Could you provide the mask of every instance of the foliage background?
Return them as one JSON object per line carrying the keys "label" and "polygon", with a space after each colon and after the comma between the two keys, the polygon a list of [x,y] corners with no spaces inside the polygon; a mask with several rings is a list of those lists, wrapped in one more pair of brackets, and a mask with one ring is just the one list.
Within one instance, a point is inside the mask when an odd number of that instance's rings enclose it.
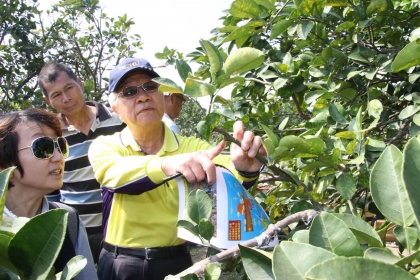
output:
{"label": "foliage background", "polygon": [[[195,51],[185,55],[167,47],[156,56],[175,66],[185,84],[173,88],[193,97],[211,95],[211,109],[199,127],[203,137],[210,140],[212,128],[220,126],[230,131],[233,120],[240,119],[251,129],[262,136],[269,155],[263,182],[268,190],[257,195],[274,222],[305,209],[314,208],[324,212],[306,233],[306,224],[290,225],[291,238],[324,249],[341,257],[323,266],[324,271],[346,263],[370,267],[377,264],[368,261],[342,258],[366,256],[366,246],[375,247],[377,236],[352,225],[354,217],[365,219],[367,212],[386,218],[383,228],[396,224],[394,232],[403,248],[414,254],[418,252],[418,202],[414,196],[419,190],[415,181],[420,165],[413,156],[419,152],[416,141],[420,128],[420,89],[418,81],[420,74],[420,2],[416,0],[296,0],[292,1],[258,0],[234,0],[223,17],[223,26],[214,29],[212,38],[200,41]],[[127,33],[134,21],[125,17],[109,18],[100,9],[99,2],[86,0],[62,1],[50,10],[52,21],[46,22],[32,0],[2,2],[0,61],[0,110],[45,105],[33,80],[45,60],[58,58],[73,67],[85,82],[87,99],[100,100],[106,85],[106,78],[102,76],[111,59],[134,55],[141,46],[140,36]],[[324,233],[333,234],[338,227],[352,241],[347,243],[340,239],[321,240],[316,238]],[[201,109],[192,103],[184,109],[189,113],[178,120],[181,130],[194,113],[200,116]],[[280,264],[298,249],[287,249],[288,242],[277,247]],[[418,266],[415,254],[410,260],[399,260],[394,263],[408,271]],[[229,85],[233,87],[230,100],[219,97],[220,90]],[[387,206],[391,206],[393,212],[409,214],[397,219],[387,212]],[[380,266],[374,271],[392,274],[394,268]],[[345,243],[352,248],[348,255],[339,245]],[[372,238],[363,239],[356,233],[365,231]],[[319,253],[317,249],[302,246],[303,251]],[[334,248],[324,246],[323,241],[337,244]],[[319,277],[318,271],[312,270],[309,277]],[[163,80],[163,85],[171,87],[171,83]],[[327,259],[332,255],[321,251]],[[193,134],[193,129],[183,131]],[[358,271],[363,278],[365,271]],[[380,199],[384,193],[387,199]]]}

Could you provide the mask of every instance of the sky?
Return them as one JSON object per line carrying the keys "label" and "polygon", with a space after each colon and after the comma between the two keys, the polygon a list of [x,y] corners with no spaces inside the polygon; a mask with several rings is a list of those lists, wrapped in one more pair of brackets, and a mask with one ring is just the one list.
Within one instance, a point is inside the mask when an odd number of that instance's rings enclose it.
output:
{"label": "sky", "polygon": [[[223,26],[219,18],[224,15],[223,10],[229,9],[232,1],[226,0],[139,0],[135,1],[131,0],[100,0],[100,5],[104,8],[104,12],[111,16],[118,16],[126,13],[129,18],[133,18],[135,25],[132,29],[131,32],[140,34],[143,44],[143,50],[138,53],[139,56],[147,59],[154,66],[158,66],[163,65],[164,61],[156,59],[154,55],[157,52],[162,52],[165,46],[172,49],[176,49],[185,54],[194,51],[199,45],[199,39],[209,39],[211,30]],[[162,77],[168,72],[160,68],[156,70]],[[175,77],[168,77],[180,82],[181,80],[176,73]],[[172,73],[166,74],[172,76]]]}
{"label": "sky", "polygon": [[[136,56],[146,58],[154,67],[163,65],[164,61],[155,58],[155,53],[162,52],[165,46],[171,49],[176,49],[185,54],[193,51],[199,46],[199,39],[211,39],[211,30],[217,27],[223,26],[219,18],[224,15],[223,10],[229,9],[233,0],[125,0],[99,0],[100,5],[108,16],[116,18],[125,14],[134,20],[135,24],[130,31],[131,34],[139,34],[143,43],[143,49],[138,52]],[[159,68],[156,70],[162,77],[166,77],[171,79],[183,87],[185,86],[173,66],[166,69]],[[58,0],[43,0],[39,2],[43,8],[58,2]],[[206,103],[206,98],[201,98],[200,103]]]}

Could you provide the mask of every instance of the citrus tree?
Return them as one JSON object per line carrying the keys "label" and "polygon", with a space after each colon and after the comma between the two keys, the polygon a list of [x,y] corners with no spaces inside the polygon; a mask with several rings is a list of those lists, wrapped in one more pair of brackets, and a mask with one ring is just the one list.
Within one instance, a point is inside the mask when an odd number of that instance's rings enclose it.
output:
{"label": "citrus tree", "polygon": [[104,72],[109,68],[111,62],[118,63],[119,58],[132,56],[142,47],[141,39],[139,34],[129,35],[130,28],[135,23],[125,15],[116,18],[110,17],[104,12],[99,4],[99,0],[78,0],[72,1],[62,0],[46,10],[40,10],[38,0],[12,0],[3,2],[0,7],[0,110],[21,109],[33,107],[46,107],[42,94],[37,85],[36,79],[42,67],[47,61],[56,60],[70,66],[75,73],[81,78],[84,84],[86,99],[100,101],[103,94],[107,87],[107,77],[104,77]]}
{"label": "citrus tree", "polygon": [[[164,90],[178,90],[190,96],[210,95],[212,104],[218,104],[198,127],[207,140],[218,125],[221,114],[229,119],[223,126],[228,131],[233,120],[240,119],[250,128],[263,137],[268,154],[266,176],[260,178],[269,188],[262,203],[269,213],[273,222],[298,211],[310,208],[328,212],[317,216],[307,232],[295,228],[288,237],[321,248],[340,256],[329,255],[333,260],[320,270],[338,273],[336,269],[351,258],[350,266],[372,267],[373,263],[366,259],[366,245],[376,247],[359,235],[363,230],[354,228],[359,221],[363,222],[368,211],[387,220],[379,234],[383,234],[392,222],[398,242],[411,254],[417,250],[418,238],[415,213],[418,207],[414,193],[410,189],[415,187],[410,176],[401,174],[417,172],[419,167],[414,159],[407,165],[403,163],[417,150],[406,143],[411,139],[415,144],[420,126],[419,102],[420,52],[420,5],[418,1],[297,0],[293,1],[234,0],[223,18],[223,26],[214,29],[212,38],[200,41],[196,51],[184,56],[167,48],[156,56],[176,66],[185,85],[176,85],[167,79],[157,79]],[[335,252],[332,238],[334,234],[345,236],[350,240],[338,238],[336,245],[344,243],[347,249],[340,253]],[[217,94],[228,85],[234,86],[230,100],[223,99]],[[289,251],[297,257],[290,262],[297,263],[306,250],[293,248]],[[304,272],[297,279],[328,277],[323,274]],[[409,263],[402,261],[402,266],[407,270],[416,265],[416,256],[412,256]],[[199,63],[198,71],[191,71],[190,63]],[[279,279],[286,267],[282,267],[273,277]],[[390,212],[402,213],[398,220],[390,216]],[[381,262],[375,271],[387,271]],[[281,261],[292,258],[287,253]],[[274,267],[278,261],[266,262]],[[411,276],[403,271],[408,280]],[[380,257],[376,254],[374,264]]]}

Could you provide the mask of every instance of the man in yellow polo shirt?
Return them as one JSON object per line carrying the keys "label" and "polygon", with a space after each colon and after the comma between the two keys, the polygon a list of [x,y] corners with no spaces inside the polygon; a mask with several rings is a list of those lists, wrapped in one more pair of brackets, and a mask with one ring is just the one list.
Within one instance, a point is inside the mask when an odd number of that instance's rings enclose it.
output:
{"label": "man in yellow polo shirt", "polygon": [[110,136],[99,137],[91,145],[89,152],[89,159],[93,167],[96,178],[103,188],[103,210],[105,239],[98,266],[98,279],[163,279],[170,274],[175,275],[192,265],[191,257],[184,240],[178,238],[176,226],[178,214],[178,185],[176,180],[164,180],[180,172],[188,182],[199,182],[206,178],[211,185],[216,179],[215,163],[225,166],[247,187],[251,187],[258,178],[261,164],[255,157],[257,153],[266,156],[261,138],[248,131],[244,132],[243,122],[235,122],[233,136],[241,142],[242,148],[232,144],[230,156],[219,155],[225,147],[224,141],[213,147],[199,139],[174,134],[162,121],[164,110],[164,95],[158,92],[158,85],[152,79],[159,76],[145,59],[129,58],[121,61],[110,73],[109,87],[111,107],[128,126],[122,131]]}

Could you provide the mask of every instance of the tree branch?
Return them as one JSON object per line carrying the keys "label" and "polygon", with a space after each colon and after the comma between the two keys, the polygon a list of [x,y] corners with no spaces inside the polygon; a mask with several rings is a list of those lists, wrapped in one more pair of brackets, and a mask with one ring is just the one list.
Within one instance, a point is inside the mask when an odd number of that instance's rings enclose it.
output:
{"label": "tree branch", "polygon": [[300,117],[305,120],[309,120],[310,118],[306,115],[304,114],[299,105],[299,103],[295,95],[296,94],[292,94],[292,99],[298,111]]}
{"label": "tree branch", "polygon": [[386,144],[388,146],[392,144],[397,140],[401,138],[406,134],[409,127],[408,126],[411,121],[412,121],[412,117],[410,117],[401,125],[399,131],[398,129],[397,135],[390,139]]}
{"label": "tree branch", "polygon": [[272,83],[260,80],[256,78],[246,78],[245,80],[249,81],[253,81],[266,85],[271,85]]}
{"label": "tree branch", "polygon": [[[258,247],[269,245],[264,243],[259,245],[257,239],[266,239],[267,236],[272,237],[281,229],[287,226],[292,223],[302,220],[306,223],[311,222],[319,212],[312,210],[305,210],[291,215],[280,221],[275,224],[271,224],[266,231],[256,238],[251,239],[239,244],[248,247]],[[168,279],[180,279],[180,277],[193,273],[199,275],[203,273],[206,265],[215,262],[219,262],[238,255],[239,253],[239,246],[235,246],[220,253],[200,261],[195,264],[189,268],[174,276],[168,276]]]}

